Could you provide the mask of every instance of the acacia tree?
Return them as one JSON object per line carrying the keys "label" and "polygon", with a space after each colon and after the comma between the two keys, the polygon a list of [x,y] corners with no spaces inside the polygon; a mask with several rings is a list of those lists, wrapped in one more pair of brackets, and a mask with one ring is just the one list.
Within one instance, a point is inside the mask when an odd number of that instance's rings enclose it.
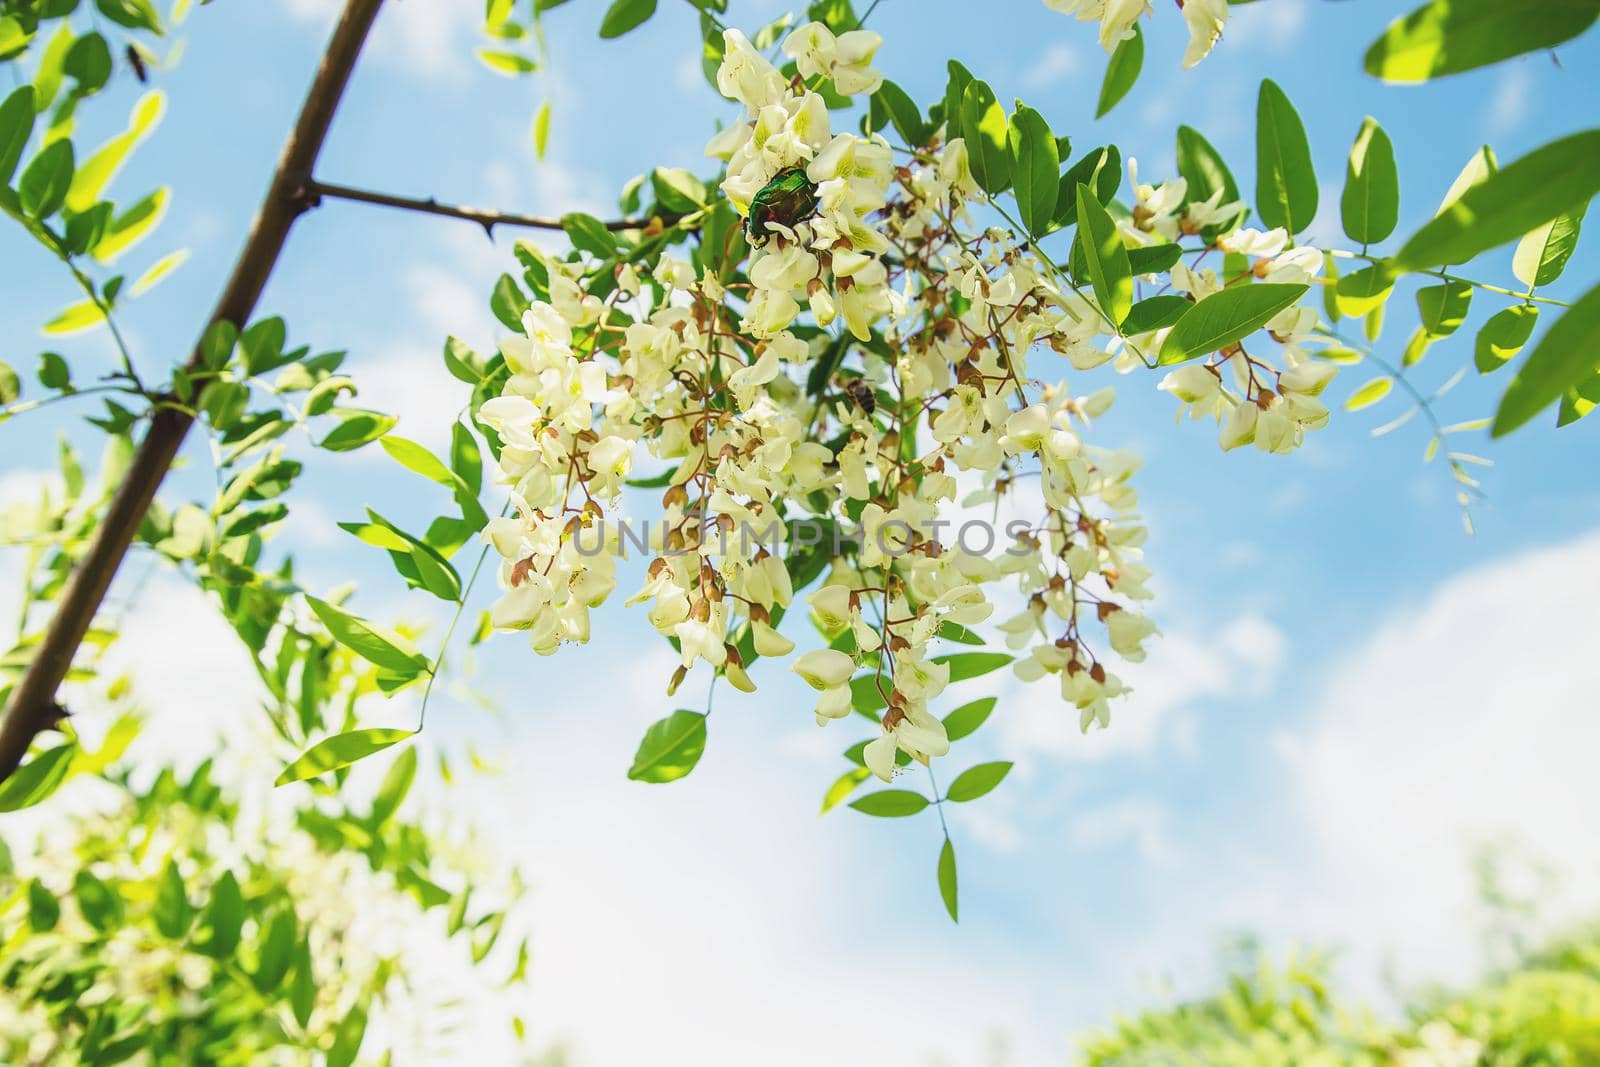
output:
{"label": "acacia tree", "polygon": [[[1330,419],[1325,392],[1344,366],[1376,367],[1343,406],[1359,410],[1399,387],[1431,424],[1428,459],[1441,452],[1466,512],[1479,459],[1453,442],[1486,427],[1501,437],[1556,404],[1565,425],[1600,399],[1600,287],[1571,304],[1539,293],[1563,271],[1600,180],[1600,131],[1578,131],[1501,168],[1490,148],[1477,149],[1427,225],[1395,242],[1400,186],[1393,145],[1375,120],[1360,121],[1339,206],[1348,245],[1324,248],[1306,237],[1320,197],[1306,130],[1290,99],[1270,80],[1260,85],[1253,197],[1199,130],[1176,130],[1178,175],[1151,182],[1112,144],[1077,150],[1036,107],[1007,107],[956,59],[942,97],[923,106],[876,69],[881,39],[847,0],[822,0],[746,36],[723,0],[688,0],[699,13],[707,77],[743,114],[708,142],[708,173],[655,167],[622,189],[618,219],[483,212],[322,181],[317,157],[381,0],[347,2],[234,271],[189,358],[161,384],[142,382],[115,326],[118,309],[171,266],[163,259],[130,287],[109,265],[155,225],[164,192],[121,207],[105,195],[118,166],[159,115],[159,96],[140,101],[127,132],[89,154],[74,148],[71,116],[112,74],[109,40],[80,26],[77,0],[4,0],[4,53],[27,81],[0,104],[0,208],[62,263],[85,292],[45,330],[105,327],[122,367],[88,386],[60,356],[42,356],[37,395],[19,399],[16,373],[0,373],[6,416],[103,393],[110,494],[71,513],[45,513],[25,535],[36,565],[31,598],[54,609],[5,661],[0,800],[9,809],[43,801],[83,758],[60,694],[121,562],[135,543],[177,563],[213,597],[254,658],[289,759],[278,781],[339,782],[348,764],[406,742],[422,729],[361,726],[369,700],[419,686],[423,713],[490,552],[501,593],[470,638],[521,630],[540,656],[584,640],[629,548],[649,558],[646,582],[632,597],[682,659],[662,688],[670,698],[693,670],[754,692],[760,658],[783,661],[816,690],[815,721],[871,720],[823,801],[831,809],[872,778],[901,784],[849,800],[866,815],[898,818],[977,799],[1001,784],[1009,762],[978,763],[937,784],[951,745],[984,725],[994,700],[948,705],[947,687],[1004,667],[1057,690],[1079,728],[1109,727],[1119,660],[1139,661],[1151,633],[1133,454],[1096,442],[1094,420],[1112,404],[1111,369],[1142,375],[1194,418],[1215,421],[1220,446],[1289,454]],[[565,252],[519,241],[489,305],[510,334],[488,355],[448,338],[442,358],[469,400],[445,457],[391,433],[392,418],[352,404],[340,353],[291,347],[282,319],[251,317],[290,230],[311,206],[328,197],[565,234]],[[303,589],[270,540],[308,454],[287,439],[303,426],[324,452],[378,445],[453,504],[423,532],[406,531],[375,512],[341,527],[389,556],[404,582],[454,609],[433,650],[343,608],[344,596]],[[1441,77],[1565,42],[1600,18],[1600,0],[1434,0],[1394,23],[1364,58],[1370,73],[1395,83]],[[1493,417],[1447,424],[1406,373],[1484,301],[1494,305],[1460,374],[1519,363]],[[1050,7],[1095,22],[1109,55],[1100,112],[1124,97],[1145,62],[1140,19],[1181,17],[1142,0],[1047,0]],[[643,738],[628,776],[663,783],[690,773],[705,749],[709,705],[666,714]],[[540,21],[562,2],[489,0],[483,61],[510,73],[535,71]],[[220,488],[211,501],[174,503],[156,497],[183,439],[197,427],[212,441]],[[147,0],[96,0],[141,78],[164,23]],[[1222,0],[1188,0],[1191,66],[1223,38],[1230,9]],[[976,547],[951,520],[1001,501],[1027,517]],[[1423,324],[1393,355],[1382,333],[1385,304],[1413,287]],[[656,0],[614,0],[600,17],[602,38],[635,32],[655,13]],[[1478,281],[1456,268],[1514,242],[1513,279]],[[802,653],[780,626],[801,597],[823,645]],[[935,870],[950,917],[958,915],[955,850],[947,832]],[[337,682],[325,667],[334,647],[363,666]],[[648,523],[618,521],[623,500],[652,500]],[[551,120],[546,107],[534,119],[541,149]]]}

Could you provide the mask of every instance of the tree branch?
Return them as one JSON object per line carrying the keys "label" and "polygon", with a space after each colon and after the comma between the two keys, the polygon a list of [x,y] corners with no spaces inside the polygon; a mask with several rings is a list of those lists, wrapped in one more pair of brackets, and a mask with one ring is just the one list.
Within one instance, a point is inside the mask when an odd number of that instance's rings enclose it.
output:
{"label": "tree branch", "polygon": [[[425,199],[397,196],[312,179],[307,185],[308,206],[315,206],[318,199],[324,197],[358,202],[474,222],[492,236],[494,226],[542,229],[560,231],[564,229],[562,220],[556,217],[527,215],[479,209],[442,203],[431,197]],[[606,230],[617,231],[647,228],[653,219],[622,218],[603,222]],[[676,217],[662,217],[662,223],[668,225],[676,221]]]}
{"label": "tree branch", "polygon": [[[0,782],[16,771],[36,734],[56,726],[66,713],[56,702],[56,692],[193,421],[193,416],[170,405],[159,405],[150,426],[94,538],[63,593],[58,608],[23,677],[15,687],[0,730]],[[308,206],[307,193],[313,169],[358,56],[383,0],[347,0],[284,149],[240,257],[206,327],[223,320],[241,328],[246,324],[283,249],[290,227]],[[203,364],[198,342],[185,367],[192,372]]]}

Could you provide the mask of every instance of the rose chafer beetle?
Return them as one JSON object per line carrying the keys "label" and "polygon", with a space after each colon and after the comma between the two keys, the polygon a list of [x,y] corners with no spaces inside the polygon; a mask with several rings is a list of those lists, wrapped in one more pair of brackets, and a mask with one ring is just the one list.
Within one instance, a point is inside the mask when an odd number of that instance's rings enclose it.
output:
{"label": "rose chafer beetle", "polygon": [[808,179],[803,168],[797,166],[787,168],[777,173],[752,199],[745,225],[746,235],[751,245],[758,247],[774,232],[768,227],[774,223],[790,229],[816,212],[819,201],[816,185]]}

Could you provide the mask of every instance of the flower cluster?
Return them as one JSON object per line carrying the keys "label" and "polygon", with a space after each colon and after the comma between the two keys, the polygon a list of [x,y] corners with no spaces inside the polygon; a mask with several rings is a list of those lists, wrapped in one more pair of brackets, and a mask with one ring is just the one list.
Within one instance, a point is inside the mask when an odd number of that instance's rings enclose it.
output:
{"label": "flower cluster", "polygon": [[[1265,452],[1287,454],[1303,444],[1305,432],[1326,426],[1330,413],[1317,397],[1338,373],[1335,364],[1313,359],[1306,346],[1319,322],[1315,309],[1297,305],[1281,311],[1265,325],[1270,336],[1281,345],[1282,369],[1236,345],[1203,363],[1189,363],[1169,373],[1158,387],[1178,398],[1191,418],[1211,417],[1221,422],[1220,443],[1224,451],[1252,443]],[[1219,247],[1249,264],[1246,275],[1271,284],[1307,284],[1323,270],[1325,255],[1314,247],[1288,248],[1288,236],[1282,228],[1263,232],[1244,228],[1220,237]],[[1229,284],[1210,270],[1193,270],[1180,263],[1172,269],[1172,288],[1200,300]],[[1234,391],[1226,386],[1231,377]]]}
{"label": "flower cluster", "polygon": [[[706,149],[726,166],[718,196],[704,210],[733,218],[685,259],[663,246],[647,255],[537,254],[545,291],[523,319],[525,335],[504,342],[505,384],[478,416],[501,440],[500,471],[514,512],[489,524],[504,593],[491,615],[497,628],[526,630],[539,653],[589,636],[588,613],[616,587],[616,558],[631,544],[650,559],[643,586],[629,598],[680,654],[669,693],[702,661],[740,690],[754,691],[753,660],[791,657],[797,645],[777,629],[787,613],[803,609],[825,645],[792,658],[791,669],[817,692],[812,714],[820,725],[863,711],[882,726],[861,757],[878,778],[946,753],[950,740],[933,704],[956,678],[944,640],[975,640],[970,627],[997,624],[1020,680],[1054,685],[1084,730],[1109,724],[1112,701],[1127,691],[1111,661],[1140,661],[1155,626],[1138,608],[1150,597],[1132,455],[1089,440],[1115,395],[1036,377],[1030,359],[1063,359],[1076,371],[1147,366],[1173,326],[1131,333],[1117,327],[1097,297],[1012,227],[998,226],[963,139],[948,125],[928,128],[921,144],[894,147],[879,133],[834,132],[823,93],[860,94],[877,88],[877,35],[808,24],[782,44],[794,67],[786,74],[739,32],[727,30],[717,86],[744,110]],[[1125,248],[1194,251],[1195,262],[1139,279],[1197,302],[1229,285],[1310,280],[1321,268],[1320,255],[1288,247],[1284,234],[1237,230],[1242,204],[1189,197],[1184,181],[1142,185],[1130,160],[1135,206],[1114,228]],[[1281,371],[1237,344],[1171,373],[1164,384],[1193,414],[1221,420],[1224,448],[1248,442],[1285,452],[1328,416],[1315,397],[1331,374],[1303,348],[1316,314],[1290,307],[1268,325],[1283,350]],[[660,520],[633,532],[614,524],[635,459],[659,468]],[[950,529],[971,508],[1017,516],[979,543]],[[801,521],[855,529],[847,546],[823,549],[797,536]],[[1219,245],[1238,277],[1220,277],[1200,263]],[[1205,232],[1203,248],[1179,244]]]}

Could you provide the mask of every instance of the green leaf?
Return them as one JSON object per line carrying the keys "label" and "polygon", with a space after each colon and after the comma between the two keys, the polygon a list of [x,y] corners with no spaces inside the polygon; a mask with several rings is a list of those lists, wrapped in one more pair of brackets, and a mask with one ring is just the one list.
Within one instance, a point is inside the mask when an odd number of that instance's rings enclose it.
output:
{"label": "green leaf", "polygon": [[288,975],[297,945],[298,925],[293,911],[288,906],[277,910],[266,924],[258,947],[256,970],[250,977],[256,989],[264,994],[276,989]]}
{"label": "green leaf", "polygon": [[109,48],[103,35],[97,32],[90,32],[74,41],[63,59],[63,72],[77,81],[79,91],[85,93],[95,93],[106,84],[112,71],[112,61]]}
{"label": "green leaf", "polygon": [[190,252],[186,249],[179,249],[163,257],[149,267],[129,288],[130,295],[135,297],[140,296],[152,289],[169,274],[188,260]]}
{"label": "green leaf", "polygon": [[1132,306],[1122,325],[1124,332],[1130,336],[1162,329],[1175,324],[1193,305],[1187,298],[1171,294],[1163,294],[1140,301]]}
{"label": "green leaf", "polygon": [[1422,329],[1433,338],[1445,337],[1455,332],[1465,319],[1469,309],[1472,295],[1472,285],[1463,281],[1447,281],[1441,284],[1423,287],[1417,291],[1416,298]]}
{"label": "green leaf", "polygon": [[524,312],[528,310],[531,304],[511,276],[503,273],[497,280],[491,295],[490,304],[491,310],[497,319],[510,330],[520,335],[523,331],[521,319]]}
{"label": "green leaf", "polygon": [[37,878],[29,880],[27,889],[28,899],[28,916],[29,928],[35,933],[44,933],[54,928],[60,917],[60,901]]}
{"label": "green leaf", "polygon": [[632,30],[650,18],[656,12],[657,0],[614,0],[603,18],[599,32],[600,37],[610,39],[618,37]]}
{"label": "green leaf", "polygon": [[550,100],[545,100],[537,110],[533,126],[533,143],[536,159],[541,161],[545,159],[548,147],[552,113],[552,108]]}
{"label": "green leaf", "polygon": [[1522,238],[1515,251],[1513,261],[1513,274],[1530,289],[1550,284],[1559,278],[1576,247],[1585,210],[1581,208],[1575,212],[1562,214]]}
{"label": "green leaf", "polygon": [[702,713],[680,709],[652,724],[645,733],[626,777],[632,780],[654,783],[666,783],[683,777],[694,769],[704,752],[707,737],[706,716]]}
{"label": "green leaf", "polygon": [[1600,130],[1590,130],[1547,144],[1466,189],[1454,203],[1414,234],[1395,257],[1398,264],[1405,269],[1423,269],[1466,262],[1481,252],[1516,240],[1560,215],[1580,210],[1600,189]]}
{"label": "green leaf", "polygon": [[[850,684],[852,692],[852,706],[854,710],[876,721],[877,717],[876,712],[886,706],[887,701],[879,688],[879,677],[874,673],[866,673],[852,679]],[[886,678],[884,688],[889,688]]]}
{"label": "green leaf", "polygon": [[1475,366],[1480,373],[1490,373],[1502,367],[1519,353],[1533,332],[1539,317],[1539,306],[1529,304],[1507,308],[1490,317],[1480,329],[1475,342]]}
{"label": "green leaf", "polygon": [[958,921],[958,892],[956,858],[951,840],[947,836],[942,845],[937,865],[937,882],[941,898],[952,921]]}
{"label": "green leaf", "polygon": [[477,498],[476,493],[469,484],[421,445],[408,439],[390,435],[380,438],[380,445],[399,463],[425,478],[451,489],[465,520],[473,525],[474,532],[487,524],[487,516]]}
{"label": "green leaf", "polygon": [[19,201],[24,212],[39,219],[48,218],[62,207],[71,184],[74,170],[74,155],[71,141],[64,138],[46,145],[25,168],[19,180],[18,189]]}
{"label": "green leaf", "polygon": [[1335,290],[1338,308],[1345,315],[1359,317],[1381,307],[1388,299],[1400,274],[1389,261],[1381,261],[1337,279]]}
{"label": "green leaf", "polygon": [[0,783],[0,812],[11,812],[36,805],[51,795],[61,784],[69,768],[77,745],[69,743],[49,750],[18,768],[4,783]]}
{"label": "green leaf", "polygon": [[10,93],[0,105],[0,186],[8,185],[30,137],[35,117],[33,86],[24,85]]}
{"label": "green leaf", "polygon": [[977,730],[988,718],[997,704],[997,697],[987,697],[965,704],[949,713],[943,720],[948,741],[953,742],[968,736]]}
{"label": "green leaf", "polygon": [[475,493],[482,489],[483,471],[481,453],[476,440],[470,430],[462,423],[458,421],[452,425],[451,468],[454,474],[469,488]]}
{"label": "green leaf", "polygon": [[1055,222],[1057,229],[1075,225],[1077,221],[1077,188],[1079,184],[1087,185],[1094,190],[1096,199],[1103,205],[1110,203],[1121,183],[1122,167],[1120,153],[1114,145],[1090,150],[1060,177]]}
{"label": "green leaf", "polygon": [[1008,761],[997,761],[976,765],[961,773],[946,790],[946,799],[958,802],[964,802],[979,798],[993,790],[1006,776],[1014,765]]}
{"label": "green leaf", "polygon": [[1313,220],[1317,211],[1319,190],[1305,131],[1297,111],[1278,85],[1269,79],[1262,82],[1258,98],[1257,121],[1257,167],[1256,208],[1263,223],[1269,227],[1283,227],[1292,235],[1302,232]]}
{"label": "green leaf", "polygon": [[1162,365],[1180,362],[1222,349],[1243,339],[1263,326],[1279,313],[1297,303],[1309,288],[1302,284],[1266,284],[1262,283],[1224,289],[1198,302],[1177,321],[1163,344],[1158,361]]}
{"label": "green leaf", "polygon": [[1364,121],[1350,153],[1341,203],[1341,215],[1345,232],[1351,239],[1364,245],[1382,241],[1392,234],[1398,219],[1399,191],[1397,171],[1391,141],[1377,121],[1369,116]]}
{"label": "green leaf", "polygon": [[413,784],[416,774],[418,757],[416,748],[410,746],[404,750],[387,771],[374,799],[369,818],[370,825],[380,827],[388,821],[398,809]]}
{"label": "green leaf", "polygon": [[925,809],[929,803],[928,799],[916,791],[889,789],[869,794],[850,803],[849,807],[868,815],[878,817],[904,817],[914,815]]}
{"label": "green leaf", "polygon": [[938,638],[966,645],[980,646],[985,643],[983,638],[965,627],[947,620],[941,622],[936,632]]}
{"label": "green leaf", "polygon": [[287,337],[286,325],[281,317],[273,316],[253,323],[240,334],[238,342],[246,371],[253,375],[279,366]]}
{"label": "green leaf", "polygon": [[98,201],[103,191],[120,169],[133,149],[158,123],[165,106],[164,94],[154,90],[142,96],[135,106],[129,128],[123,133],[112,137],[79,166],[73,175],[65,201],[67,207],[76,212],[86,211]]}
{"label": "green leaf", "polygon": [[205,953],[219,959],[230,956],[238,946],[244,917],[244,900],[237,880],[232,871],[225,871],[212,887],[211,895],[202,914],[202,925],[208,933],[201,947]]}
{"label": "green leaf", "polygon": [[1564,427],[1588,415],[1600,402],[1600,371],[1586,381],[1569,388],[1563,395],[1558,415],[1557,427]]}
{"label": "green leaf", "polygon": [[130,29],[145,30],[159,35],[162,31],[160,19],[150,0],[96,0],[96,5],[102,14],[117,24]]}
{"label": "green leaf", "polygon": [[341,422],[318,442],[318,447],[331,451],[342,452],[358,449],[380,438],[396,425],[397,418],[380,412],[355,408],[336,408],[333,413]]}
{"label": "green leaf", "polygon": [[979,186],[992,195],[997,195],[1009,187],[1012,181],[1008,123],[1004,110],[987,84],[974,78],[965,88],[961,102],[960,127],[967,149],[971,171]]}
{"label": "green leaf", "polygon": [[949,140],[963,135],[962,118],[962,108],[966,89],[973,79],[972,74],[958,60],[950,59],[947,63],[947,84],[942,105],[943,118],[946,128],[945,140]]}
{"label": "green leaf", "polygon": [[86,870],[79,870],[74,876],[74,894],[80,911],[87,922],[101,933],[106,933],[120,924],[123,910],[121,897],[116,890]]}
{"label": "green leaf", "polygon": [[1156,245],[1127,249],[1130,267],[1134,275],[1157,274],[1170,270],[1182,257],[1183,249],[1175,243],[1165,243]]}
{"label": "green leaf", "polygon": [[41,354],[37,377],[41,385],[50,390],[64,391],[71,389],[71,370],[64,357],[54,352],[46,352]]}
{"label": "green leaf", "polygon": [[1370,380],[1357,389],[1345,402],[1345,408],[1350,411],[1356,411],[1371,406],[1387,396],[1393,387],[1394,381],[1392,377],[1385,375]]}
{"label": "green leaf", "polygon": [[170,940],[178,940],[185,935],[193,918],[193,909],[187,896],[184,884],[176,862],[169,858],[160,878],[152,911],[152,917],[159,932]]}
{"label": "green leaf", "polygon": [[1363,63],[1367,73],[1391,82],[1414,83],[1489,65],[1521,54],[1551,48],[1582,33],[1600,17],[1600,3],[1595,0],[1519,0],[1513,4],[1503,0],[1433,0],[1392,23],[1368,49]]}
{"label": "green leaf", "polygon": [[1042,237],[1049,229],[1056,209],[1060,164],[1057,154],[1056,140],[1044,118],[1034,109],[1019,104],[1009,123],[1008,141],[1012,157],[1011,163],[1014,179],[1014,192],[1023,224],[1034,237]]}
{"label": "green leaf", "polygon": [[[656,167],[650,174],[651,187],[660,206],[668,212],[687,214],[706,204],[708,194],[704,184],[691,172],[683,168]],[[608,232],[603,240],[611,240]]]}
{"label": "green leaf", "polygon": [[477,58],[487,67],[495,72],[511,76],[519,76],[531,73],[538,69],[538,63],[531,58],[514,52],[496,50],[480,49],[476,51]]}
{"label": "green leaf", "polygon": [[452,336],[448,336],[444,345],[443,358],[447,369],[455,378],[468,384],[476,386],[483,380],[485,368],[482,360],[467,344]]}
{"label": "green leaf", "polygon": [[12,404],[19,398],[21,391],[21,381],[14,369],[7,364],[0,362],[0,407]]}
{"label": "green leaf", "polygon": [[949,682],[953,683],[985,675],[1012,662],[1014,657],[1005,653],[981,652],[951,654],[936,657],[931,661],[936,664],[948,664],[950,668]]}
{"label": "green leaf", "polygon": [[858,786],[869,777],[871,772],[863,767],[856,767],[844,773],[828,788],[823,799],[820,813],[826,813],[840,803]]}
{"label": "green leaf", "polygon": [[351,1067],[355,1062],[366,1031],[368,1016],[367,1004],[363,1001],[356,1004],[339,1023],[335,1030],[334,1041],[329,1051],[326,1062],[327,1067]]}
{"label": "green leaf", "polygon": [[571,212],[561,218],[562,227],[574,247],[586,251],[602,259],[609,259],[617,254],[617,244],[614,236],[598,218],[579,212]]}
{"label": "green leaf", "polygon": [[1097,119],[1103,117],[1119,103],[1133,87],[1141,71],[1144,57],[1144,44],[1142,31],[1136,23],[1133,34],[1120,42],[1110,57],[1105,71],[1095,115]]}
{"label": "green leaf", "polygon": [[317,986],[308,942],[309,934],[297,944],[289,996],[291,1008],[296,1020],[302,1028],[308,1024],[315,1005]]}
{"label": "green leaf", "polygon": [[920,110],[908,94],[895,83],[886,79],[874,94],[874,100],[880,102],[886,111],[891,122],[908,147],[917,148],[925,144],[930,133],[923,121]]}
{"label": "green leaf", "polygon": [[368,728],[350,731],[332,736],[316,744],[288,765],[276,778],[274,784],[278,786],[309,779],[349,765],[415,735],[415,731],[389,728]]}
{"label": "green leaf", "polygon": [[114,219],[104,234],[91,251],[95,259],[103,263],[110,262],[145,238],[157,225],[164,214],[169,196],[169,189],[161,188],[142,199]]}
{"label": "green leaf", "polygon": [[1221,188],[1222,192],[1221,203],[1238,202],[1241,198],[1239,188],[1231,172],[1216,149],[1196,130],[1187,126],[1178,126],[1176,138],[1176,157],[1179,174],[1186,180],[1186,196],[1191,201],[1206,201]]}
{"label": "green leaf", "polygon": [[1090,280],[1101,308],[1114,324],[1120,326],[1132,307],[1133,281],[1127,252],[1116,226],[1109,214],[1086,185],[1079,185],[1077,191],[1078,240],[1084,255]]}
{"label": "green leaf", "polygon": [[1585,384],[1600,368],[1600,344],[1595,343],[1600,334],[1600,285],[1590,290],[1563,312],[1546,333],[1521,367],[1500,402],[1491,431],[1491,436],[1500,437],[1516,429],[1559,398],[1569,389]]}
{"label": "green leaf", "polygon": [[396,635],[389,634],[370,623],[317,598],[306,595],[307,602],[335,639],[375,665],[397,673],[414,675],[429,669],[426,659],[405,641]]}

